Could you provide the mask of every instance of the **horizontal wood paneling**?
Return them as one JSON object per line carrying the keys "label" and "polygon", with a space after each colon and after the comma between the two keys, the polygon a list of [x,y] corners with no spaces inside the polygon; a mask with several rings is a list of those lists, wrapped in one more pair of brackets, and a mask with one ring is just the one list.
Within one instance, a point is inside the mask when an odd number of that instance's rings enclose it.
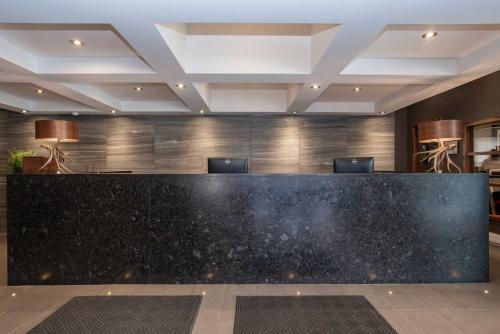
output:
{"label": "horizontal wood paneling", "polygon": [[[383,117],[343,117],[321,116],[317,117],[267,116],[124,116],[117,117],[99,116],[81,116],[77,118],[69,116],[28,116],[0,111],[0,175],[8,172],[5,162],[8,149],[20,147],[33,147],[39,155],[47,155],[34,139],[34,120],[54,118],[78,120],[80,124],[80,142],[63,145],[63,149],[74,153],[79,164],[69,163],[71,169],[78,172],[91,171],[105,171],[128,170],[139,173],[206,173],[208,157],[250,157],[250,171],[256,173],[331,173],[333,157],[374,156],[376,170],[394,170],[394,117],[390,115]],[[2,197],[4,189],[0,189],[0,216],[5,207]],[[0,225],[0,231],[6,227]]]}

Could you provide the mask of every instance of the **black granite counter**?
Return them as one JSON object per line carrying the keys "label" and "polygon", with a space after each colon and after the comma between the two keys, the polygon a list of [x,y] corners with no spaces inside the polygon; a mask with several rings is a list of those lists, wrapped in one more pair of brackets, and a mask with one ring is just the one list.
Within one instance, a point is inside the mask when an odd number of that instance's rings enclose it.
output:
{"label": "black granite counter", "polygon": [[488,221],[487,176],[479,174],[267,175],[8,175],[8,280],[10,285],[31,284],[185,283],[385,283],[452,282],[483,282],[488,280]]}

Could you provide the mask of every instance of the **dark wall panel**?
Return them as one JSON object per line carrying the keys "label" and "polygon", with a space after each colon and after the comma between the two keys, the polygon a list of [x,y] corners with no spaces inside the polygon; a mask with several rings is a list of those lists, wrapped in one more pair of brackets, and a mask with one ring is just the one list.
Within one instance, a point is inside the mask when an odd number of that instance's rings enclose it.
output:
{"label": "dark wall panel", "polygon": [[[406,159],[407,169],[410,169],[411,165],[412,126],[421,122],[440,119],[461,119],[466,123],[479,120],[490,117],[500,116],[500,97],[499,93],[500,81],[500,71],[494,73],[425,100],[405,108],[396,112],[396,114],[401,114],[407,113],[407,125],[404,132],[396,132],[396,155],[395,159],[402,165],[401,160]],[[458,157],[462,157],[462,148],[460,144]],[[461,167],[463,162],[460,158],[458,162]],[[402,145],[406,145],[406,149],[401,148]],[[396,120],[401,116],[397,115]]]}

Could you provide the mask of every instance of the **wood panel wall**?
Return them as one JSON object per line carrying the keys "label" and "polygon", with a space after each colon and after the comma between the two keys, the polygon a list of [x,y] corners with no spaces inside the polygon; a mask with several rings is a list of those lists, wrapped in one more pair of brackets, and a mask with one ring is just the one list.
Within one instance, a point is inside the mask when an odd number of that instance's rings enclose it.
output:
{"label": "wood panel wall", "polygon": [[[140,173],[207,173],[207,157],[247,157],[251,158],[250,171],[256,173],[331,173],[333,157],[374,156],[376,170],[394,170],[394,117],[390,115],[383,117],[300,116],[210,116],[124,116],[112,117],[104,116],[56,117],[60,119],[71,119],[80,121],[80,142],[62,145],[65,150],[77,153],[82,164],[69,166],[78,173],[93,169],[97,171],[130,170]],[[0,174],[6,173],[6,151],[18,147],[34,147],[41,156],[46,154],[34,139],[34,120],[56,118],[51,116],[37,117],[4,112],[0,116]],[[0,216],[4,203],[4,185],[0,179]]]}

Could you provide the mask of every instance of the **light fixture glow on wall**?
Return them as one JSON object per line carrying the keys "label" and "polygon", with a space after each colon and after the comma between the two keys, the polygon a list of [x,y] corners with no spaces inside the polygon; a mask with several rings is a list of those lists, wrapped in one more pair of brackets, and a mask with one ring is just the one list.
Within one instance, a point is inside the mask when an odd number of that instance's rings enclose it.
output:
{"label": "light fixture glow on wall", "polygon": [[355,92],[361,92],[362,90],[362,88],[360,87],[354,87],[353,90]]}
{"label": "light fixture glow on wall", "polygon": [[114,110],[111,110],[112,115],[113,114],[116,114],[116,110],[112,109]]}
{"label": "light fixture glow on wall", "polygon": [[315,84],[313,85],[309,88],[316,90],[320,89],[321,86],[319,84]]}
{"label": "light fixture glow on wall", "polygon": [[422,38],[426,39],[430,39],[436,37],[438,34],[438,32],[432,31],[428,32],[427,32],[422,35]]}
{"label": "light fixture glow on wall", "polygon": [[134,88],[135,90],[141,92],[139,91],[143,91],[143,88],[139,86],[138,86]]}
{"label": "light fixture glow on wall", "polygon": [[200,114],[204,114],[204,110],[200,110],[200,112],[199,110]]}
{"label": "light fixture glow on wall", "polygon": [[43,94],[44,92],[44,90],[42,89],[37,89],[36,92],[38,94]]}
{"label": "light fixture glow on wall", "polygon": [[27,110],[22,109],[24,110],[20,111],[23,113],[27,113]]}
{"label": "light fixture glow on wall", "polygon": [[72,39],[74,40],[70,40],[70,44],[71,43],[75,46],[80,47],[84,45],[84,42],[78,39]]}
{"label": "light fixture glow on wall", "polygon": [[175,86],[180,89],[183,89],[187,86],[184,84],[180,83]]}

